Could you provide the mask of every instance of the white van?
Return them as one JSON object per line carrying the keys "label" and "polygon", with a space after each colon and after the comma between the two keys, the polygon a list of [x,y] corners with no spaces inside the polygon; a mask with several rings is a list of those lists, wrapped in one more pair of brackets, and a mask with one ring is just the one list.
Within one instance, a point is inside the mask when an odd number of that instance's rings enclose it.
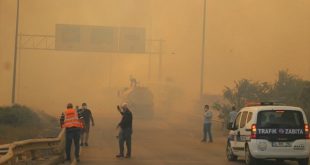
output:
{"label": "white van", "polygon": [[247,165],[260,165],[259,161],[262,159],[275,159],[280,162],[287,160],[294,160],[298,161],[299,165],[308,165],[309,157],[309,126],[304,112],[301,108],[288,106],[281,106],[260,104],[260,105],[246,107],[240,110],[233,124],[227,127],[230,131],[227,141],[226,154],[229,161],[237,160],[238,157],[245,157],[245,161]]}

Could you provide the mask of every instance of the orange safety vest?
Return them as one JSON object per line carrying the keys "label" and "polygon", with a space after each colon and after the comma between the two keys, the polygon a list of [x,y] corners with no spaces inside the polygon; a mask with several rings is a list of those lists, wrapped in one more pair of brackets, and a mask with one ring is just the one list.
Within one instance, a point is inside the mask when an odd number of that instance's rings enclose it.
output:
{"label": "orange safety vest", "polygon": [[64,114],[65,117],[63,127],[66,128],[76,127],[79,128],[83,128],[83,125],[81,121],[78,116],[78,112],[76,110],[72,109],[67,109]]}

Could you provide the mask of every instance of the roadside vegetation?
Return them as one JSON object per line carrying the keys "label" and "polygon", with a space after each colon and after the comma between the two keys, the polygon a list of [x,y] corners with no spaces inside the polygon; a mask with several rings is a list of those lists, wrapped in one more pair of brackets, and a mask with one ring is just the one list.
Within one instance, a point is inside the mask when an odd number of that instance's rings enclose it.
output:
{"label": "roadside vegetation", "polygon": [[58,127],[58,120],[50,116],[42,111],[35,111],[25,106],[17,105],[7,107],[0,107],[0,144],[6,143],[10,143],[14,141],[23,140],[32,138],[51,137],[56,137],[60,129]]}
{"label": "roadside vegetation", "polygon": [[310,81],[304,80],[296,75],[291,74],[286,70],[282,70],[278,72],[278,76],[277,80],[273,83],[254,81],[247,79],[243,79],[236,81],[233,87],[224,87],[223,96],[226,102],[217,102],[213,104],[213,108],[219,110],[221,113],[221,118],[226,118],[233,105],[238,109],[244,107],[246,103],[251,102],[275,102],[281,104],[293,106],[297,106],[303,108],[307,115],[309,120],[310,116]]}

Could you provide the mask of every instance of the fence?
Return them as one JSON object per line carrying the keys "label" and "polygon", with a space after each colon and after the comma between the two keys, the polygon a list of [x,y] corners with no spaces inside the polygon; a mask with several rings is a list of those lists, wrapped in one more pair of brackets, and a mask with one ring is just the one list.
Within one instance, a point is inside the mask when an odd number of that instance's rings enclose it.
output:
{"label": "fence", "polygon": [[63,128],[59,133],[58,137],[54,138],[32,139],[14,142],[10,144],[0,145],[0,165],[4,164],[6,165],[10,165],[29,164],[29,162],[35,162],[35,164],[40,164],[40,161],[44,162],[44,164],[54,164],[60,162],[64,160],[64,154],[65,136],[65,132]]}

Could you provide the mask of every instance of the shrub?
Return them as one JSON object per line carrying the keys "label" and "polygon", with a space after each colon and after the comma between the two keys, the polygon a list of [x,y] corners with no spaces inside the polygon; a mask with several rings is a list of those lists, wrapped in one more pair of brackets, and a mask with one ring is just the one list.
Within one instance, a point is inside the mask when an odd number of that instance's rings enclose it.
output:
{"label": "shrub", "polygon": [[58,120],[42,111],[38,112],[34,111],[29,108],[25,106],[17,105],[7,107],[0,107],[0,143],[10,143],[14,141],[28,139],[32,138],[55,137],[57,136],[60,130]]}
{"label": "shrub", "polygon": [[24,106],[16,105],[9,107],[0,107],[0,124],[5,125],[9,125],[17,127],[18,126],[39,126],[41,121],[41,120],[37,114],[30,109]]}

